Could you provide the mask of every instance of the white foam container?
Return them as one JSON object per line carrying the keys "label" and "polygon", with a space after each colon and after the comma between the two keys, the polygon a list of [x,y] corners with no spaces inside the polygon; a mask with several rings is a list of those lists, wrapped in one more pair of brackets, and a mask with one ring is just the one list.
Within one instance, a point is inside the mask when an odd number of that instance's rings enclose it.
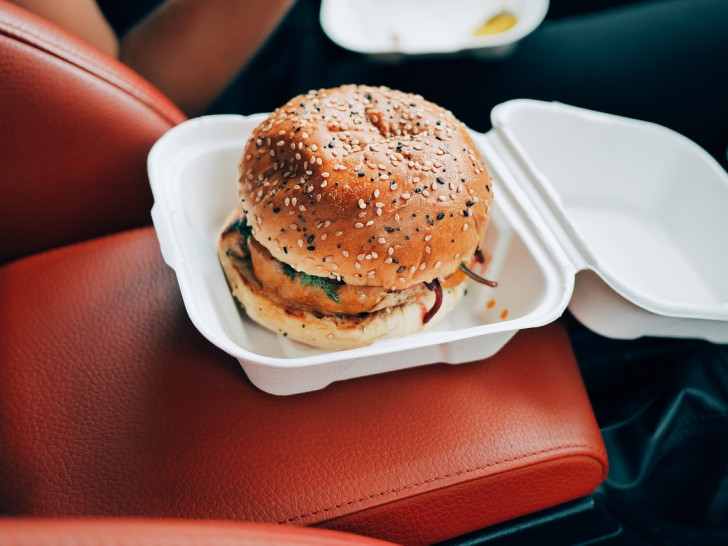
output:
{"label": "white foam container", "polygon": [[[430,0],[323,0],[320,13],[321,26],[330,39],[344,48],[385,60],[395,60],[410,56],[450,55],[463,52],[473,53],[482,57],[502,57],[512,52],[518,42],[538,27],[545,17],[549,6],[549,0]],[[513,14],[517,21],[513,27],[501,33],[474,37],[474,32],[484,23],[504,11]]]}
{"label": "white foam container", "polygon": [[322,351],[296,343],[260,327],[238,312],[216,256],[216,241],[224,219],[236,202],[237,164],[246,138],[264,116],[212,116],[193,119],[171,130],[156,143],[149,156],[149,175],[155,199],[152,215],[165,261],[175,270],[188,315],[203,335],[238,360],[253,383],[266,392],[283,395],[320,389],[334,381],[438,362],[457,364],[493,356],[520,329],[540,326],[556,320],[567,307],[587,327],[605,336],[629,339],[647,335],[728,341],[728,174],[703,150],[684,137],[656,125],[553,103],[518,100],[498,105],[492,112],[493,130],[473,135],[494,178],[495,195],[493,216],[482,247],[493,256],[486,275],[500,282],[495,289],[472,283],[465,299],[435,328],[424,333],[374,343],[367,347],[337,352]]}

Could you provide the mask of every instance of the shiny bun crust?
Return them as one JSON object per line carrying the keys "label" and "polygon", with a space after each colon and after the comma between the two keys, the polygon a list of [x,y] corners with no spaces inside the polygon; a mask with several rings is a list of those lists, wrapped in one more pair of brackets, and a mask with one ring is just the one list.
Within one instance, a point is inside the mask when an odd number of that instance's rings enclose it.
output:
{"label": "shiny bun crust", "polygon": [[381,286],[389,290],[446,277],[472,256],[482,239],[489,220],[492,199],[491,178],[466,127],[452,113],[418,96],[380,87],[349,85],[296,96],[260,124],[247,142],[241,159],[239,192],[256,240],[266,247],[274,257],[309,275],[335,278],[351,285]]}

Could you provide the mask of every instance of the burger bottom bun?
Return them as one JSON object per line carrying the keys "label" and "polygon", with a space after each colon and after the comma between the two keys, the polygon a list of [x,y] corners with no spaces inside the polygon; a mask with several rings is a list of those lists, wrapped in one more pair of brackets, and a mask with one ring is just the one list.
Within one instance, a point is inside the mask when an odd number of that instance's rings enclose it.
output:
{"label": "burger bottom bun", "polygon": [[442,305],[427,324],[423,324],[423,318],[434,305],[436,296],[431,290],[401,305],[366,314],[351,315],[339,314],[320,314],[284,305],[268,297],[255,276],[243,237],[236,235],[219,238],[218,255],[232,294],[249,318],[270,330],[307,345],[327,350],[345,350],[369,345],[376,341],[416,333],[432,327],[446,316],[464,294],[467,282],[463,281],[456,285],[442,289]]}

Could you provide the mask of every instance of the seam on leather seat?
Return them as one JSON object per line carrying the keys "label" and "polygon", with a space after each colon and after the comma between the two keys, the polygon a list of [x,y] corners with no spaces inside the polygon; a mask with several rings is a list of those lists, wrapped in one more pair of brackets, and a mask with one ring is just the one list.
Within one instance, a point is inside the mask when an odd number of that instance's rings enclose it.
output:
{"label": "seam on leather seat", "polygon": [[[77,52],[56,43],[49,42],[45,37],[28,28],[19,26],[7,21],[0,21],[0,33],[10,38],[43,52],[101,79],[142,103],[171,125],[175,125],[187,118],[180,111],[180,119],[176,119],[159,109],[149,97],[136,91],[135,86],[128,81],[115,77],[114,72],[109,70],[104,64],[93,59],[89,56],[80,58]],[[150,86],[142,77],[138,75],[139,80]],[[26,36],[32,37],[37,43],[30,40]],[[124,69],[129,70],[125,65],[119,63]],[[119,62],[112,58],[108,58],[115,62]]]}
{"label": "seam on leather seat", "polygon": [[[517,456],[496,461],[426,479],[418,482],[387,490],[354,499],[328,507],[319,509],[283,520],[276,522],[278,524],[288,524],[309,518],[327,512],[335,510],[369,500],[380,498],[407,490],[434,483],[453,477],[465,475],[502,464],[521,460],[538,455],[555,452],[560,450],[580,448],[598,455],[605,459],[607,455],[605,451],[586,444],[570,444],[535,451]],[[599,460],[595,460],[602,468],[601,481],[605,480],[608,468]]]}

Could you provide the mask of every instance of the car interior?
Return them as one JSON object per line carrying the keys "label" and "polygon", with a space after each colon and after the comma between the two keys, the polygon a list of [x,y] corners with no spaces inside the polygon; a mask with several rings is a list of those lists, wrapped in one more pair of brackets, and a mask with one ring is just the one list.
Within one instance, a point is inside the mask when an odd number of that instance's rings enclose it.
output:
{"label": "car interior", "polygon": [[175,273],[165,262],[150,214],[154,201],[146,165],[151,148],[166,133],[189,119],[171,100],[133,70],[56,25],[5,0],[0,0],[0,533],[2,544],[484,544],[623,545],[728,543],[728,352],[720,342],[674,338],[608,339],[585,328],[569,311],[547,325],[519,330],[495,356],[459,365],[436,363],[334,382],[322,389],[288,396],[271,395],[254,386],[235,359],[204,337],[187,314]]}

